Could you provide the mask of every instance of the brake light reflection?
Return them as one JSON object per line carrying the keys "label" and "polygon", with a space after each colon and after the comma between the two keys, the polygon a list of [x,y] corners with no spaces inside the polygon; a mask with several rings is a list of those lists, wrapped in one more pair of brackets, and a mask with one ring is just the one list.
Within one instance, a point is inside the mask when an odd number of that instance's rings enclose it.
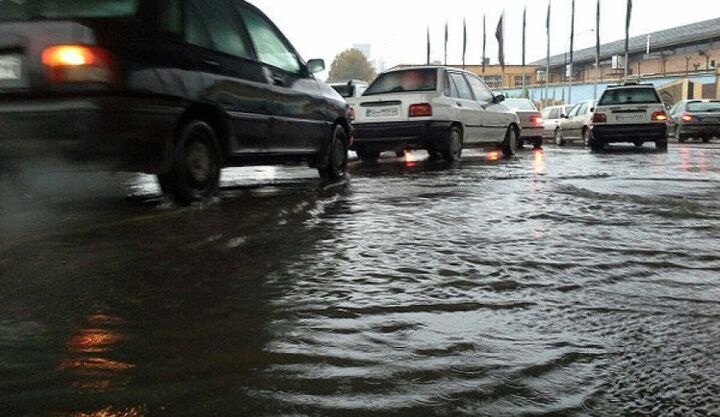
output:
{"label": "brake light reflection", "polygon": [[501,159],[502,153],[502,152],[497,150],[493,150],[486,153],[486,159],[489,161],[497,161]]}
{"label": "brake light reflection", "polygon": [[544,152],[541,148],[533,151],[533,172],[539,175],[545,173],[545,167]]}

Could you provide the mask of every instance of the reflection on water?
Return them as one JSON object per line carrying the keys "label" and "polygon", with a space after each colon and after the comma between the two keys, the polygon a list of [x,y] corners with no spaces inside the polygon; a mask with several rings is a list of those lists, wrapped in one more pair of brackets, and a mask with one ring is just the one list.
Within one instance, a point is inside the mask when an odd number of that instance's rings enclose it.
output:
{"label": "reflection on water", "polygon": [[512,160],[490,163],[493,153],[470,151],[460,164],[434,163],[421,153],[350,166],[352,181],[345,187],[318,190],[316,174],[303,168],[228,171],[219,200],[210,206],[168,211],[150,189],[156,185],[145,176],[134,182],[134,199],[115,199],[77,213],[70,204],[63,213],[82,226],[25,238],[0,249],[0,413],[3,417],[355,416],[560,416],[711,415],[719,409],[720,257],[717,252],[720,180],[720,149],[688,150],[679,147],[666,154],[630,149],[598,154],[571,148],[520,153]]}

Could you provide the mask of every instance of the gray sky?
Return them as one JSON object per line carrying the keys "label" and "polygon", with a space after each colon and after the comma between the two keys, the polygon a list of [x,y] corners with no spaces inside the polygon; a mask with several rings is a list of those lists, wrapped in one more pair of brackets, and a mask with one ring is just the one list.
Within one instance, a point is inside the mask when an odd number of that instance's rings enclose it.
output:
{"label": "gray sky", "polygon": [[[467,17],[469,39],[467,64],[479,63],[482,55],[482,15],[487,14],[488,31],[488,56],[494,64],[497,60],[497,43],[494,36],[500,14],[506,10],[506,60],[508,64],[519,64],[521,60],[521,31],[523,6],[528,6],[528,23],[527,62],[544,58],[546,46],[545,23],[547,0],[370,0],[358,1],[336,0],[249,0],[268,14],[290,39],[304,58],[324,58],[329,66],[336,54],[356,43],[369,43],[372,47],[372,59],[383,59],[389,67],[403,63],[425,63],[426,27],[431,26],[432,58],[441,60],[443,55],[444,24],[447,19],[450,25],[449,63],[460,63],[462,51],[462,19]],[[720,0],[634,0],[632,36],[694,22],[720,17]],[[601,0],[603,9],[601,35],[603,43],[624,38],[625,0]],[[553,0],[552,54],[560,54],[566,50],[570,31],[570,0]],[[587,31],[595,26],[595,0],[576,0],[576,49],[595,45],[595,34]]]}

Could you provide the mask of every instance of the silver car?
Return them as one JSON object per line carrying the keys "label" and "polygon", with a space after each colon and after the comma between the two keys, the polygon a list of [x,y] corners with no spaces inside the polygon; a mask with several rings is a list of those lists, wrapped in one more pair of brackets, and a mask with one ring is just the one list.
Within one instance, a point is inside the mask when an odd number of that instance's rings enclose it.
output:
{"label": "silver car", "polygon": [[592,123],[593,113],[598,102],[592,100],[577,103],[568,115],[563,115],[563,119],[559,124],[555,131],[554,138],[555,143],[559,146],[564,146],[567,142],[582,141],[585,146],[589,146],[592,133]]}
{"label": "silver car", "polygon": [[543,136],[550,139],[554,138],[555,132],[563,118],[562,116],[569,114],[573,107],[569,105],[561,105],[559,106],[550,106],[545,108],[542,113],[544,124],[544,131]]}
{"label": "silver car", "polygon": [[526,142],[533,144],[534,148],[538,149],[542,148],[544,132],[544,121],[541,113],[531,101],[527,99],[508,99],[503,102],[504,106],[508,108],[517,115],[520,121],[522,130],[518,143],[518,148],[522,148]]}

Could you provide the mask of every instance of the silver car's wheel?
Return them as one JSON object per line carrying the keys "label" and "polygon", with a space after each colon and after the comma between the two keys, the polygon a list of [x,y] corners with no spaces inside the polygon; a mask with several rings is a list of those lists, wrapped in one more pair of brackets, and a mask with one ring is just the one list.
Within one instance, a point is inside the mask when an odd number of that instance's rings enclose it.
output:
{"label": "silver car's wheel", "polygon": [[583,137],[583,142],[586,147],[588,147],[590,146],[590,142],[591,134],[589,129],[588,128],[584,128],[583,131],[582,135]]}
{"label": "silver car's wheel", "polygon": [[555,144],[558,146],[564,146],[565,142],[563,134],[561,129],[557,128],[555,131],[554,138]]}
{"label": "silver car's wheel", "polygon": [[458,126],[452,126],[448,139],[447,148],[443,152],[443,158],[447,161],[452,162],[459,161],[461,157],[463,149],[463,141],[462,132]]}

